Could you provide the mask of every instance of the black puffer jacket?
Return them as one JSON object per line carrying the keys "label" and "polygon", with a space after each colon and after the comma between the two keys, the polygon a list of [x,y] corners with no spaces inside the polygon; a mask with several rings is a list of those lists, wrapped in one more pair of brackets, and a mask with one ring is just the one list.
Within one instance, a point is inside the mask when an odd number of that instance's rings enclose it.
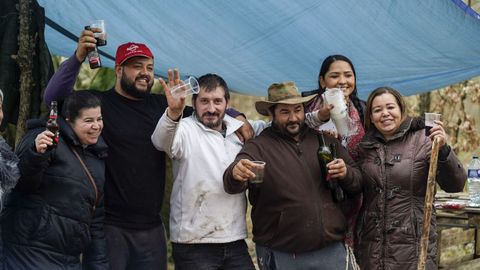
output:
{"label": "black puffer jacket", "polygon": [[[20,159],[19,168],[22,176],[7,202],[4,214],[1,218],[4,251],[3,262],[4,269],[80,269],[80,254],[83,254],[83,269],[108,269],[105,238],[103,230],[104,207],[103,209],[104,165],[103,160],[106,154],[107,147],[101,136],[96,144],[83,148],[70,126],[64,120],[59,119],[61,136],[57,148],[42,154],[35,152],[34,140],[38,134],[45,130],[45,121],[35,120],[29,123],[29,131],[20,143],[17,152]],[[94,179],[98,194],[94,191],[94,186],[87,176],[80,162],[69,147],[75,148],[87,166]]]}

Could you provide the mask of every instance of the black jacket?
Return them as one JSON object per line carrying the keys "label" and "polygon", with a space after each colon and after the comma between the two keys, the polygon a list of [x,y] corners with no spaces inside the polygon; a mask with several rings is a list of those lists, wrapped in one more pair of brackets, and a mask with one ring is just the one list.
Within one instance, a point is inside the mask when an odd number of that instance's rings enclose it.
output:
{"label": "black jacket", "polygon": [[[106,154],[107,147],[101,136],[96,144],[83,148],[71,127],[63,119],[59,118],[60,130],[60,141],[56,148],[43,154],[37,153],[34,148],[34,140],[38,134],[45,130],[45,121],[35,120],[29,122],[29,130],[19,145],[17,152],[20,159],[19,168],[22,176],[7,202],[4,214],[1,218],[4,250],[3,265],[5,269],[80,269],[80,254],[83,253],[83,269],[108,269],[105,238],[103,227],[104,211],[103,204],[104,172],[104,158]],[[75,148],[85,163],[93,177],[98,191],[98,200],[93,186],[80,162],[69,147]]]}

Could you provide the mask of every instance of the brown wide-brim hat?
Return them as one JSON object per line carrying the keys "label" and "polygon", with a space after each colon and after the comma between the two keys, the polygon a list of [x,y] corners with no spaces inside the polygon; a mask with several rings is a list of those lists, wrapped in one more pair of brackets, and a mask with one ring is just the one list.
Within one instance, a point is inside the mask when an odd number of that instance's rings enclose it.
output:
{"label": "brown wide-brim hat", "polygon": [[284,82],[282,83],[275,83],[269,86],[268,91],[268,96],[267,101],[256,101],[255,105],[257,112],[262,115],[268,116],[268,112],[269,108],[276,104],[288,104],[290,105],[303,103],[306,107],[318,95],[316,94],[305,97],[302,97],[297,88],[294,82]]}

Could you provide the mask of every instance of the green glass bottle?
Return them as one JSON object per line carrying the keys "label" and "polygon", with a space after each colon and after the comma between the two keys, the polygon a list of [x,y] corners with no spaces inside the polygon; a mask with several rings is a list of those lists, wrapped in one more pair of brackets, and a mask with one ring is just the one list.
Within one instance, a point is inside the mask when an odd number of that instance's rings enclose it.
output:
{"label": "green glass bottle", "polygon": [[327,188],[331,191],[332,197],[334,202],[340,202],[344,200],[344,195],[343,191],[336,180],[331,179],[326,165],[335,159],[336,159],[336,144],[331,144],[330,147],[326,145],[324,136],[322,132],[317,136],[319,144],[319,148],[317,152],[318,158],[325,174],[325,183]]}
{"label": "green glass bottle", "polygon": [[[332,196],[335,202],[341,202],[345,200],[345,195],[343,190],[340,185],[339,185],[337,180],[335,180],[329,179],[330,185],[332,186],[331,191],[332,189]],[[335,160],[337,157],[336,147],[336,143],[332,143],[330,146],[331,151],[333,160]]]}

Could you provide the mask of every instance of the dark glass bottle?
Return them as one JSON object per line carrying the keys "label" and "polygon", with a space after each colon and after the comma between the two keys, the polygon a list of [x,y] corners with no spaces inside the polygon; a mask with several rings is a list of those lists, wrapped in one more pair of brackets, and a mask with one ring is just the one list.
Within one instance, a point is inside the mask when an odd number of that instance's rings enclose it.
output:
{"label": "dark glass bottle", "polygon": [[[89,49],[87,56],[88,61],[91,69],[93,69],[101,67],[101,61],[100,56],[98,52],[97,47],[96,47],[92,49]],[[91,30],[90,26],[85,26],[85,30]]]}
{"label": "dark glass bottle", "polygon": [[57,102],[52,100],[50,108],[50,113],[49,118],[46,125],[47,130],[48,130],[54,134],[52,138],[52,142],[53,144],[47,147],[47,150],[50,150],[58,145],[59,139],[59,126],[57,121],[58,111],[57,106]]}
{"label": "dark glass bottle", "polygon": [[331,191],[333,200],[336,202],[340,202],[344,200],[344,196],[343,191],[336,180],[332,180],[328,174],[327,164],[332,161],[336,158],[336,149],[335,144],[331,144],[329,148],[326,144],[323,134],[324,133],[320,133],[317,137],[319,142],[319,148],[317,154],[321,165],[326,175],[325,179],[326,187]]}
{"label": "dark glass bottle", "polygon": [[[335,202],[340,202],[344,201],[345,197],[343,189],[341,187],[336,180],[329,179],[329,182],[333,183],[330,185],[333,187],[332,191],[332,195]],[[337,158],[336,145],[337,144],[333,143],[329,145],[332,153],[332,157],[334,161]]]}
{"label": "dark glass bottle", "polygon": [[329,147],[326,145],[323,133],[321,133],[318,135],[319,147],[317,155],[318,153],[319,160],[321,160],[324,165],[325,165],[333,160],[332,153]]}
{"label": "dark glass bottle", "polygon": [[89,64],[91,69],[95,69],[101,67],[101,61],[100,56],[96,47],[95,48],[89,51],[87,56]]}

